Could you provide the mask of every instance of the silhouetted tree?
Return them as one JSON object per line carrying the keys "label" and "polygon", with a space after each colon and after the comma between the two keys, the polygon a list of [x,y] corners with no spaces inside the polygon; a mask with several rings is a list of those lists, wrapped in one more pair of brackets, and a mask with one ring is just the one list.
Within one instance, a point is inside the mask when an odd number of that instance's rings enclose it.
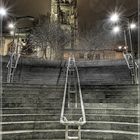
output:
{"label": "silhouetted tree", "polygon": [[80,41],[80,45],[81,43],[80,47],[84,50],[89,50],[87,51],[92,52],[92,56],[94,57],[96,51],[101,49],[105,50],[103,49],[113,49],[113,48],[117,41],[123,40],[122,39],[123,37],[121,36],[117,37],[110,32],[112,31],[104,28],[104,23],[102,21],[98,21],[100,22],[97,22],[96,26],[93,27],[89,30],[83,33],[85,34],[81,36]]}
{"label": "silhouetted tree", "polygon": [[47,16],[40,16],[40,17],[37,24],[30,34],[29,37],[29,44],[35,48],[40,48],[43,52],[43,56],[41,56],[45,59],[47,59],[46,53],[48,46],[50,49],[50,60],[53,54],[55,58],[60,58],[62,55],[64,47],[70,40],[70,34],[69,32],[65,30],[65,32],[61,27],[61,25],[55,22],[50,22],[50,21]]}

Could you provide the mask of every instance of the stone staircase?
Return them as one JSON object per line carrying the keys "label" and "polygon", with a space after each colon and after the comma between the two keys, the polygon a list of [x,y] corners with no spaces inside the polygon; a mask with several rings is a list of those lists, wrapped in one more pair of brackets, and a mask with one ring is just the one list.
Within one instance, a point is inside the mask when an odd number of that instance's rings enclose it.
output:
{"label": "stone staircase", "polygon": [[[76,62],[76,63],[78,67],[81,84],[82,85],[93,85],[118,84],[131,84],[132,82],[132,78],[129,70],[126,64],[125,60],[115,61],[116,60],[112,61],[111,60],[105,61],[101,60],[99,61],[93,61],[91,62],[81,61]],[[15,72],[14,81],[13,80],[14,83],[37,84],[58,85],[64,85],[65,81],[65,76],[66,72],[65,63],[67,62],[63,61],[61,64],[61,61],[55,61],[57,62],[39,60],[28,58],[23,58],[21,57],[17,68]],[[7,69],[6,66],[8,62],[8,59],[4,58],[3,59],[3,82],[6,82],[7,73]]]}
{"label": "stone staircase", "polygon": [[[64,126],[60,124],[60,115],[62,103],[64,86],[51,86],[34,84],[9,84],[3,83],[3,99],[2,108],[3,114],[2,128],[3,140],[64,140],[65,136],[65,130]],[[138,140],[138,85],[93,85],[91,86],[87,85],[82,86],[82,90],[85,108],[87,122],[82,128],[82,140]],[[80,108],[75,111],[67,111],[67,114],[72,113],[75,119],[79,117]],[[74,133],[71,130],[70,133]]]}
{"label": "stone staircase", "polygon": [[115,84],[113,85],[118,84],[131,84],[132,82],[132,80],[129,69],[128,69],[127,65],[123,64],[119,64],[121,65],[103,66],[105,65],[99,66],[82,67],[78,67],[80,78],[81,84],[84,85],[96,85]]}

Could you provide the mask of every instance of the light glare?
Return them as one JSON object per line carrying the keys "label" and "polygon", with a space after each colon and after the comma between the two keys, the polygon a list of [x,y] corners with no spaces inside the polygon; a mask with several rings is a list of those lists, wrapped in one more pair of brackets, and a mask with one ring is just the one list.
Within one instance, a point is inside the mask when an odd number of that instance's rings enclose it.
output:
{"label": "light glare", "polygon": [[127,48],[125,45],[124,49],[126,50]]}
{"label": "light glare", "polygon": [[136,28],[136,24],[135,23],[131,23],[130,26],[131,29],[135,29]]}
{"label": "light glare", "polygon": [[6,16],[7,14],[7,12],[5,8],[1,7],[0,10],[0,15],[2,16]]}
{"label": "light glare", "polygon": [[119,46],[118,49],[121,50],[122,48],[122,46]]}
{"label": "light glare", "polygon": [[110,16],[110,21],[115,23],[115,22],[119,21],[119,14],[115,13],[114,13]]}
{"label": "light glare", "polygon": [[10,31],[10,35],[14,35],[14,31]]}
{"label": "light glare", "polygon": [[120,27],[119,26],[115,26],[113,29],[114,34],[115,33],[118,33],[120,31]]}
{"label": "light glare", "polygon": [[9,23],[8,27],[11,29],[12,29],[16,26],[12,23]]}

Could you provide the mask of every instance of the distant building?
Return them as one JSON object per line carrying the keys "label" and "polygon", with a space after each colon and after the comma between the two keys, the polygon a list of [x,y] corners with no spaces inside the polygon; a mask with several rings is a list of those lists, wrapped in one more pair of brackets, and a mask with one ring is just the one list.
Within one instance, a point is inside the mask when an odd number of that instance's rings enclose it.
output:
{"label": "distant building", "polygon": [[[67,59],[71,53],[74,53],[76,58],[76,59],[83,60],[98,60],[107,59],[111,60],[118,59],[123,59],[123,52],[126,51],[127,51],[128,47],[121,44],[122,48],[119,48],[119,44],[118,46],[114,46],[108,49],[103,49],[92,50],[84,49],[80,48],[79,36],[78,31],[79,31],[78,20],[78,6],[77,0],[51,0],[51,16],[50,21],[54,21],[60,23],[62,28],[66,31],[70,31],[71,33],[71,43],[70,43],[64,48],[63,57],[65,59]],[[11,35],[7,34],[3,34],[3,46],[0,50],[0,54],[4,55],[8,55],[13,45],[13,38]],[[18,40],[21,45],[19,46],[26,48],[26,32],[24,32],[20,35],[19,39],[18,38],[18,33],[15,37],[15,43]],[[35,49],[35,54],[31,54],[29,53],[30,56],[41,57],[43,52],[39,49]],[[50,53],[50,48],[48,47],[46,54],[48,59],[49,59]]]}
{"label": "distant building", "polygon": [[23,43],[25,43],[26,35],[25,33],[17,35],[16,33],[15,38],[15,39],[12,38],[14,37],[7,33],[5,34],[3,34],[2,43],[3,44],[0,50],[0,55],[6,56],[4,55],[9,55],[9,53],[13,51],[15,44],[16,46],[18,42],[19,44],[17,45],[21,46],[21,50],[23,46],[24,47],[25,44]]}
{"label": "distant building", "polygon": [[52,0],[51,3],[51,20],[54,21],[59,22],[64,30],[68,30],[72,33],[71,34],[72,37],[71,44],[67,45],[64,50],[64,59],[67,59],[71,53],[74,53],[76,58],[82,60],[86,60],[103,59],[122,59],[123,57],[123,50],[112,49],[92,50],[82,50],[80,47],[78,37],[79,39],[78,30],[78,15],[77,11],[78,7],[77,4],[77,0]]}

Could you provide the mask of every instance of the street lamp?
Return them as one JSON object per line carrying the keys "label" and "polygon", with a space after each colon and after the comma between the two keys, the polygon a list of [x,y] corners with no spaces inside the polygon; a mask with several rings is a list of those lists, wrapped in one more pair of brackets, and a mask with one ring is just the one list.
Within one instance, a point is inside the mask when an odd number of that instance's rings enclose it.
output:
{"label": "street lamp", "polygon": [[14,36],[12,35],[14,35],[14,31],[12,31],[14,30],[10,31],[10,35]]}
{"label": "street lamp", "polygon": [[[18,63],[21,53],[22,45],[26,46],[25,45],[25,43],[23,44],[21,44],[19,38],[20,38],[20,34],[19,33],[20,29],[24,29],[24,28],[26,29],[27,27],[22,28],[18,27],[18,24],[19,20],[25,19],[26,18],[30,18],[28,19],[33,20],[34,18],[26,16],[22,16],[24,17],[17,17],[16,16],[15,21],[14,23],[10,22],[8,26],[10,30],[11,28],[10,33],[13,37],[13,41],[14,49],[15,50],[11,51],[10,55],[10,59],[7,66],[8,67],[7,82],[9,83],[13,81],[14,75],[14,71],[15,73],[14,69],[16,69],[16,65],[14,68],[12,66]],[[16,34],[17,30],[18,32],[17,37]]]}
{"label": "street lamp", "polygon": [[122,46],[119,46],[118,49],[121,50],[122,48]]}
{"label": "street lamp", "polygon": [[0,16],[4,17],[5,16],[7,15],[7,11],[4,7],[0,7]]}
{"label": "street lamp", "polygon": [[114,28],[113,26],[113,33],[117,34],[118,33],[120,32],[120,27],[119,26],[115,26]]}
{"label": "street lamp", "polygon": [[134,23],[132,23],[128,26],[132,29],[135,29],[136,28],[136,24]]}
{"label": "street lamp", "polygon": [[[2,42],[2,31],[3,33],[2,28],[3,17],[7,15],[7,11],[4,7],[0,7],[0,29],[1,27],[0,32],[0,41],[1,39],[0,44],[0,46],[1,48],[3,43]],[[1,80],[1,79],[0,78],[0,80]]]}
{"label": "street lamp", "polygon": [[[110,18],[110,22],[114,24],[114,26],[112,30],[115,34],[120,32],[120,28],[118,24],[118,21],[121,20],[122,24],[124,23],[126,24],[122,25],[122,30],[124,31],[125,47],[124,49],[126,50],[128,48],[127,37],[126,32],[128,31],[129,38],[130,48],[132,58],[133,68],[134,66],[133,71],[135,73],[136,68],[134,67],[136,67],[135,64],[133,47],[132,40],[132,36],[131,31],[135,29],[136,27],[136,25],[133,21],[131,24],[129,18],[125,17],[123,17],[121,18],[118,13],[115,13],[111,15]],[[135,81],[136,79],[136,76],[134,73],[133,77],[133,83],[137,82]],[[121,46],[119,46],[118,49],[121,50]]]}
{"label": "street lamp", "polygon": [[9,28],[10,29],[14,29],[15,28],[15,24],[11,22],[11,24],[10,22],[8,26]]}
{"label": "street lamp", "polygon": [[114,13],[110,15],[110,21],[114,23],[118,22],[120,17],[119,18],[119,14],[118,13]]}
{"label": "street lamp", "polygon": [[[4,7],[0,7],[0,29],[1,27],[0,32],[0,46],[1,48],[3,44],[2,33],[2,27],[3,17],[7,15],[7,11]],[[2,81],[2,62],[1,64],[2,60],[2,55],[0,55],[0,62],[1,60],[0,65],[0,81]],[[2,92],[2,88],[0,88],[0,95]],[[2,82],[0,82],[0,87],[2,87]],[[2,99],[0,99],[0,102],[2,103]],[[2,111],[0,108],[0,113]],[[2,119],[0,116],[0,121]],[[0,131],[1,131],[1,130],[0,129]],[[1,105],[2,105],[2,104],[1,104]]]}
{"label": "street lamp", "polygon": [[[129,19],[127,17],[123,17],[121,18],[119,13],[113,13],[110,17],[110,22],[115,24],[120,20],[123,22],[124,21],[128,24],[123,26],[124,34],[125,42],[125,46],[127,46],[126,31],[127,29],[129,34],[130,45],[131,53],[133,53],[132,39],[131,34],[131,30],[134,30],[136,28],[136,24],[134,22],[130,23]],[[115,27],[113,27],[112,31],[114,31],[112,32],[116,34],[120,32],[120,28],[117,24]]]}

